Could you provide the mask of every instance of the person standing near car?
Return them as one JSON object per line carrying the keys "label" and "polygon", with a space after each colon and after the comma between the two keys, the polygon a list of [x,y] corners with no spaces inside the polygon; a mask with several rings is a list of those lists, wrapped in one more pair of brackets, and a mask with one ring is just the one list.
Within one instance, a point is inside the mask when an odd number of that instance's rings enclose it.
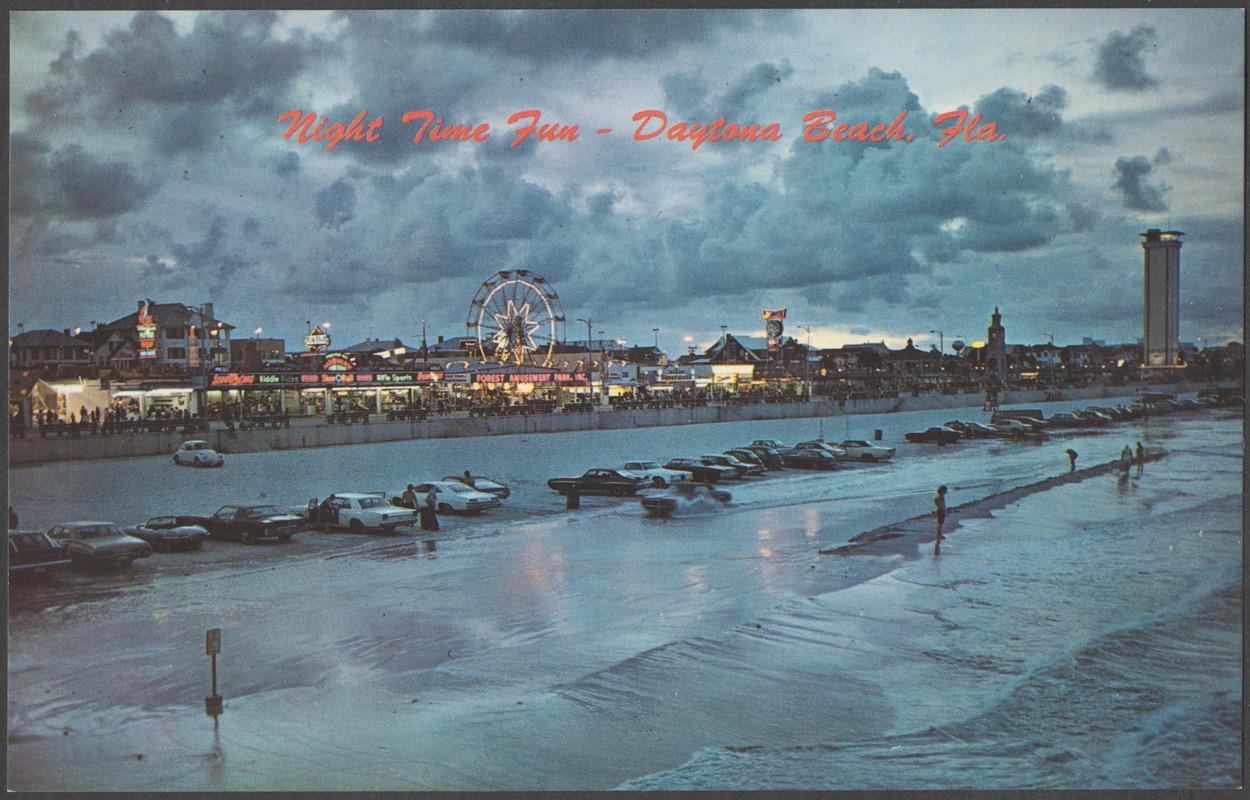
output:
{"label": "person standing near car", "polygon": [[400,500],[400,505],[406,508],[416,510],[418,507],[414,486],[408,483],[406,490],[402,494]]}
{"label": "person standing near car", "polygon": [[424,499],[424,502],[418,512],[420,528],[427,531],[438,531],[439,527],[436,514],[437,494],[432,487]]}

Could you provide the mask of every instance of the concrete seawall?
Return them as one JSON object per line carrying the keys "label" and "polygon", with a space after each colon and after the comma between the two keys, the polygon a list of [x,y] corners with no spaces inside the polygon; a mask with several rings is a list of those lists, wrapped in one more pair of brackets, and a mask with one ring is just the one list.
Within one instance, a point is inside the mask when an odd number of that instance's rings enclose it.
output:
{"label": "concrete seawall", "polygon": [[[9,466],[21,466],[68,460],[107,459],[172,454],[182,441],[192,438],[206,439],[214,449],[227,454],[421,439],[619,429],[758,420],[819,417],[953,408],[981,408],[983,398],[981,394],[931,395],[838,402],[818,400],[812,402],[621,411],[605,409],[587,413],[563,413],[509,417],[471,418],[458,414],[418,421],[375,421],[368,424],[328,425],[318,420],[295,420],[289,428],[240,430],[233,435],[220,428],[196,435],[177,433],[42,438],[28,431],[25,439],[9,438]],[[1188,394],[1207,387],[1178,384],[1159,386],[1101,387],[1063,391],[1059,399],[1079,401],[1130,397],[1140,391]],[[1000,407],[1044,402],[1044,391],[1020,391],[1001,394]]]}

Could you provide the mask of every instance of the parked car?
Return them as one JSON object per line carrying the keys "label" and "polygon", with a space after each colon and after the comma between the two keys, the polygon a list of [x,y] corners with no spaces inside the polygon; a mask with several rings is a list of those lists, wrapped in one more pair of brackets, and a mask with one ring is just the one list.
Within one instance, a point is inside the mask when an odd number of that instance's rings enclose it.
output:
{"label": "parked car", "polygon": [[724,451],[723,455],[737,460],[750,466],[759,466],[758,472],[753,471],[749,474],[760,474],[768,469],[759,457],[749,451],[736,448]]}
{"label": "parked car", "polygon": [[995,429],[1004,434],[1015,437],[1021,437],[1025,435],[1035,433],[1039,430],[1037,426],[1023,419],[1012,418],[1008,418],[992,424]]}
{"label": "parked car", "polygon": [[237,539],[244,544],[252,544],[265,539],[272,539],[285,543],[303,527],[304,522],[299,516],[287,513],[273,505],[225,505],[208,517],[190,515],[177,517],[178,523],[200,525],[206,529],[210,537],[217,538]]}
{"label": "parked car", "polygon": [[363,533],[370,530],[389,532],[400,526],[416,524],[417,512],[391,504],[379,493],[334,493],[319,504],[315,499],[310,501],[307,508],[307,518],[310,523],[334,526],[347,529],[354,533]]}
{"label": "parked car", "polygon": [[651,485],[657,488],[663,488],[670,483],[690,480],[690,473],[683,471],[667,469],[654,461],[636,461],[624,463],[623,469],[634,474],[647,479]]}
{"label": "parked car", "polygon": [[574,493],[608,495],[619,497],[636,494],[638,490],[650,484],[649,480],[624,470],[596,468],[587,470],[582,476],[554,478],[546,481],[549,488],[563,495]]}
{"label": "parked car", "polygon": [[18,577],[40,574],[68,566],[71,562],[68,554],[43,532],[35,531],[9,530],[8,535],[8,574],[11,580]]}
{"label": "parked car", "polygon": [[[500,500],[493,495],[471,488],[459,480],[445,480],[443,481],[432,481],[414,485],[414,492],[419,506],[425,504],[426,498],[432,490],[435,495],[435,508],[437,513],[446,514],[452,513],[475,514],[500,506]],[[387,501],[399,507],[402,493],[387,495]]]}
{"label": "parked car", "polygon": [[1061,412],[1051,415],[1048,420],[1047,424],[1049,428],[1057,429],[1074,428],[1081,428],[1089,426],[1091,423],[1086,420],[1082,419],[1075,414],[1067,412]]}
{"label": "parked car", "polygon": [[739,476],[744,478],[756,474],[760,474],[764,471],[761,466],[744,463],[731,456],[720,454],[707,454],[699,456],[699,460],[707,464],[731,467],[737,472]]}
{"label": "parked car", "polygon": [[1086,410],[1098,413],[1108,417],[1113,421],[1119,422],[1129,419],[1129,414],[1126,409],[1119,407],[1091,407]]}
{"label": "parked car", "polygon": [[191,440],[182,443],[173,456],[174,464],[201,467],[221,467],[224,463],[224,457],[212,449],[207,441]]}
{"label": "parked car", "polygon": [[[781,449],[772,447],[757,445],[750,445],[739,449],[754,454],[769,469],[783,469],[784,465],[780,455]],[[730,454],[736,454],[737,450],[729,450]]]}
{"label": "parked car", "polygon": [[462,483],[480,492],[488,493],[500,500],[507,499],[510,495],[510,489],[506,486],[491,479],[475,476],[470,476],[472,483],[467,483],[465,477],[461,476],[447,476],[442,478],[443,481],[450,481]]}
{"label": "parked car", "polygon": [[700,459],[686,458],[675,458],[664,464],[665,468],[687,472],[692,475],[692,480],[710,484],[735,478],[739,475],[732,467],[703,463]]}
{"label": "parked car", "polygon": [[776,440],[766,439],[761,440],[755,440],[751,442],[751,447],[766,447],[781,450],[790,449],[789,446],[782,443]]}
{"label": "parked car", "polygon": [[200,550],[203,542],[209,535],[203,526],[179,524],[177,516],[153,517],[141,526],[126,527],[125,531],[128,535],[141,539],[151,545],[154,550],[166,552],[177,550]]}
{"label": "parked car", "polygon": [[793,448],[779,451],[785,467],[814,470],[832,470],[838,468],[838,462],[835,456],[825,450],[810,448]]}
{"label": "parked car", "polygon": [[751,450],[744,448],[735,448],[725,451],[725,454],[745,463],[758,465],[762,471],[781,469],[780,459],[767,459]]}
{"label": "parked car", "polygon": [[127,565],[140,558],[146,558],[152,554],[152,547],[142,540],[128,535],[117,525],[111,522],[89,521],[78,521],[55,526],[48,531],[48,535],[75,564],[118,565]]}
{"label": "parked car", "polygon": [[966,429],[960,432],[964,438],[972,438],[976,439],[1004,437],[1005,433],[994,426],[976,422],[965,423]]}
{"label": "parked car", "polygon": [[666,492],[646,496],[641,499],[641,504],[650,516],[667,517],[677,510],[702,510],[726,504],[732,499],[728,492],[699,483],[684,482],[675,484]]}
{"label": "parked car", "polygon": [[941,426],[929,428],[921,432],[904,433],[904,440],[913,443],[929,443],[946,444],[959,442],[960,436],[958,432],[946,427]]}
{"label": "parked car", "polygon": [[844,451],[848,459],[861,461],[869,463],[889,460],[895,452],[895,448],[875,445],[863,440],[846,440],[836,445],[837,449]]}
{"label": "parked car", "polygon": [[828,453],[837,459],[846,459],[847,455],[845,451],[837,447],[820,440],[814,440],[797,443],[794,447],[796,449],[813,449],[822,450]]}
{"label": "parked car", "polygon": [[1093,425],[1100,426],[1110,424],[1113,420],[1109,417],[1099,412],[1088,410],[1074,412],[1077,417]]}

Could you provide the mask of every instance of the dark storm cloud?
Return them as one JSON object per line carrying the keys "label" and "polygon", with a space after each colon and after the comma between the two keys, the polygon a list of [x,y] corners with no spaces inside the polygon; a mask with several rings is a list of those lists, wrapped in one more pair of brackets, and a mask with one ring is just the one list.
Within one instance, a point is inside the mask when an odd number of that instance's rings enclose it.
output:
{"label": "dark storm cloud", "polygon": [[[933,294],[911,289],[914,277],[930,273],[934,264],[956,262],[975,254],[1016,253],[1043,246],[1062,233],[1090,224],[1091,211],[1070,202],[1072,189],[1065,175],[1029,153],[1026,137],[985,146],[964,143],[937,149],[929,118],[900,74],[873,69],[863,78],[817,96],[806,108],[833,108],[849,122],[888,123],[906,109],[908,129],[918,136],[912,143],[797,142],[775,166],[776,185],[746,182],[730,174],[708,173],[706,204],[682,219],[638,223],[605,214],[576,227],[582,234],[569,297],[607,307],[637,304],[672,307],[775,290],[792,290],[846,313],[860,312],[876,301],[891,304],[935,302]],[[991,95],[993,108],[1010,112],[1034,133],[1048,129],[1064,103],[1061,89],[1047,88],[1037,110],[1028,109],[1027,97],[1004,91]],[[682,93],[696,101],[704,90],[693,76],[669,76],[669,100]]]}
{"label": "dark storm cloud", "polygon": [[1061,113],[1065,107],[1067,100],[1066,93],[1061,87],[1050,85],[1031,97],[1023,92],[1004,87],[980,99],[973,108],[986,120],[997,122],[999,132],[1013,136],[1034,137],[1058,132],[1062,125]]}
{"label": "dark storm cloud", "polygon": [[288,151],[273,158],[273,165],[275,173],[281,177],[287,177],[295,175],[300,171],[300,157],[295,151]]}
{"label": "dark storm cloud", "polygon": [[[743,31],[761,23],[761,12],[726,10],[711,14],[696,10],[639,9],[635,10],[563,10],[516,12],[443,11],[436,14],[429,28],[429,37],[473,47],[498,51],[538,61],[575,59],[640,58],[663,56],[677,46],[707,42],[722,31]],[[769,15],[769,25],[787,22],[775,13]]]}
{"label": "dark storm cloud", "polygon": [[1123,199],[1125,207],[1136,211],[1161,212],[1169,209],[1163,198],[1164,187],[1153,186],[1144,180],[1153,170],[1152,161],[1145,156],[1137,156],[1132,158],[1124,157],[1118,158],[1114,166],[1117,177],[1114,186]]}
{"label": "dark storm cloud", "polygon": [[[764,107],[770,91],[778,87],[793,74],[794,69],[784,60],[780,65],[766,62],[759,63],[734,75],[724,75],[724,90],[715,94],[702,72],[671,73],[661,77],[660,83],[664,93],[664,103],[658,108],[666,113],[669,125],[684,121],[693,125],[708,124],[722,118],[736,125],[758,125],[762,127],[772,121],[761,116],[759,109]],[[717,149],[741,151],[753,146],[743,139],[731,139],[716,143]]]}
{"label": "dark storm cloud", "polygon": [[195,283],[208,286],[210,294],[215,295],[231,287],[236,274],[242,284],[251,284],[249,273],[256,265],[255,261],[240,254],[233,234],[224,218],[216,217],[211,220],[208,229],[200,240],[190,243],[173,243],[170,248],[177,265],[165,273],[170,281]]}
{"label": "dark storm cloud", "polygon": [[341,178],[314,194],[314,210],[319,225],[336,229],[355,218],[356,200],[356,189],[348,180]]}
{"label": "dark storm cloud", "polygon": [[98,220],[117,216],[140,208],[156,188],[156,182],[142,177],[129,161],[98,159],[75,144],[52,151],[48,145],[29,135],[17,133],[11,136],[11,165],[10,210],[17,215],[52,215],[78,220]]}
{"label": "dark storm cloud", "polygon": [[[49,82],[26,97],[25,109],[37,118],[50,123],[80,115],[117,125],[149,122],[145,116],[151,109],[204,104],[225,115],[239,110],[262,114],[274,107],[272,99],[285,93],[292,80],[306,70],[314,59],[328,54],[326,43],[297,33],[284,42],[272,38],[275,12],[214,12],[198,16],[193,30],[186,36],[179,35],[170,19],[154,11],[136,13],[127,27],[109,31],[98,49],[80,57],[81,39],[72,33],[63,52],[52,67]],[[170,125],[178,121],[172,116],[163,120]],[[216,108],[228,100],[233,107]]]}
{"label": "dark storm cloud", "polygon": [[1109,90],[1118,91],[1142,91],[1156,85],[1157,81],[1146,72],[1143,50],[1153,47],[1156,33],[1154,27],[1142,25],[1135,28],[1127,35],[1120,31],[1113,31],[1098,47],[1093,76],[1094,80]]}

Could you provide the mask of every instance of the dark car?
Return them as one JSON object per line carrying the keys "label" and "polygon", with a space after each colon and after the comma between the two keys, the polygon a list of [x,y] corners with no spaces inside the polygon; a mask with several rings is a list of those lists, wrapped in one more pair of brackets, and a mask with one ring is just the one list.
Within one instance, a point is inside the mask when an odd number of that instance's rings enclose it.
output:
{"label": "dark car", "polygon": [[700,483],[676,483],[669,491],[643,497],[640,503],[650,516],[667,517],[678,509],[694,509],[711,508],[731,502],[731,494]]}
{"label": "dark car", "polygon": [[727,455],[709,454],[700,455],[697,459],[707,465],[713,465],[730,467],[736,471],[738,476],[744,478],[754,474],[758,474],[763,472],[763,468],[755,465],[747,464]]}
{"label": "dark car", "polygon": [[209,517],[180,516],[175,519],[182,525],[198,525],[206,529],[210,537],[236,539],[245,544],[251,544],[264,539],[274,539],[280,542],[287,542],[304,524],[301,517],[285,512],[273,505],[225,505]]}
{"label": "dark car", "polygon": [[904,433],[905,440],[912,443],[932,443],[945,444],[959,442],[960,434],[956,431],[949,428],[941,427],[933,427],[921,432]]}
{"label": "dark car", "polygon": [[1106,425],[1112,422],[1111,418],[1102,413],[1090,410],[1074,411],[1075,416],[1091,425],[1095,425],[1099,426]]}
{"label": "dark car", "polygon": [[779,451],[784,465],[791,468],[815,470],[830,470],[837,469],[839,465],[835,456],[824,450],[809,448],[794,448]]}
{"label": "dark car", "polygon": [[38,574],[65,567],[71,563],[70,558],[45,532],[12,530],[8,533],[8,550],[9,562],[8,573],[11,579],[17,577]]}
{"label": "dark car", "polygon": [[778,458],[775,464],[752,451],[745,448],[735,448],[725,451],[725,454],[745,463],[756,465],[760,467],[762,471],[771,470],[780,468],[780,461]]}
{"label": "dark car", "polygon": [[684,458],[674,458],[663,466],[668,469],[683,471],[690,473],[694,481],[709,484],[738,477],[738,472],[730,467],[703,463],[700,459]]}
{"label": "dark car", "polygon": [[1067,412],[1061,412],[1052,415],[1047,421],[1048,427],[1055,429],[1070,428],[1078,428],[1087,427],[1093,423],[1081,418],[1075,414]]}
{"label": "dark car", "polygon": [[151,518],[144,525],[125,528],[125,532],[129,535],[143,540],[159,552],[168,552],[176,550],[200,550],[203,542],[208,536],[207,530],[202,526],[180,524],[176,516]]}
{"label": "dark car", "polygon": [[48,531],[48,535],[75,564],[116,565],[127,565],[140,558],[151,556],[152,548],[148,543],[126,534],[118,525],[109,522],[89,521],[78,521],[55,526]]}
{"label": "dark car", "polygon": [[552,478],[546,482],[549,488],[563,495],[575,494],[595,494],[619,497],[636,494],[639,488],[650,483],[649,481],[633,474],[621,470],[597,468],[588,470],[581,476],[573,477]]}
{"label": "dark car", "polygon": [[[776,470],[785,468],[780,455],[781,449],[786,449],[759,445],[749,445],[738,450],[749,452],[755,455],[766,468]],[[733,454],[737,452],[737,450],[727,451]]]}

